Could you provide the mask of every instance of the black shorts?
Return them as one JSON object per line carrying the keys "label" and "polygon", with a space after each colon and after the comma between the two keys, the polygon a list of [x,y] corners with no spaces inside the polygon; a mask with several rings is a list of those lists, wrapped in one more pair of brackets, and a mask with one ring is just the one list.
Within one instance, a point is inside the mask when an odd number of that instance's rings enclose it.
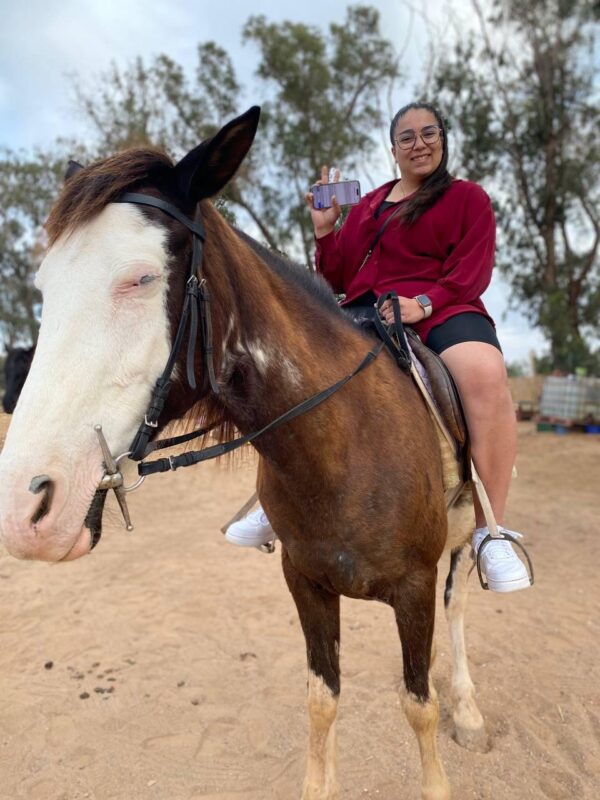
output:
{"label": "black shorts", "polygon": [[431,329],[426,341],[426,345],[438,354],[456,344],[470,341],[487,343],[495,347],[502,353],[495,329],[487,317],[475,312],[464,312],[456,315]]}

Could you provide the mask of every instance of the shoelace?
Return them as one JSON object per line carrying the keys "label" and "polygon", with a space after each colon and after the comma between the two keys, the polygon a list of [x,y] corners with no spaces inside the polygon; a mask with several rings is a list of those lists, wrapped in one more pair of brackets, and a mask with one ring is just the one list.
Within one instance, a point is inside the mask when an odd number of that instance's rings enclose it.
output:
{"label": "shoelace", "polygon": [[[493,561],[506,560],[517,556],[510,542],[505,540],[496,539],[487,544],[483,552],[485,557]],[[517,539],[523,539],[523,534],[498,526],[499,532],[508,534]]]}
{"label": "shoelace", "polygon": [[515,554],[509,542],[499,540],[488,543],[483,552],[483,558],[487,558],[491,561],[495,561],[506,560],[515,556]]}

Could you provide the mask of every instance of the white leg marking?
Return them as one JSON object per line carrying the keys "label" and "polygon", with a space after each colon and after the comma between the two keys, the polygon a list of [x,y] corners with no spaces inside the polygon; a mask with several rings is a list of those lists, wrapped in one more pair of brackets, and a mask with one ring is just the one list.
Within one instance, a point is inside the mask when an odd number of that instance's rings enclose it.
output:
{"label": "white leg marking", "polygon": [[339,791],[337,781],[336,722],[338,699],[321,678],[309,670],[308,685],[308,706],[310,725],[308,760],[302,800],[339,800]]}
{"label": "white leg marking", "polygon": [[465,545],[460,554],[454,570],[450,601],[446,609],[446,616],[448,621],[452,652],[452,698],[456,740],[461,746],[480,752],[488,752],[489,744],[483,719],[474,699],[474,686],[469,672],[464,633],[464,616],[468,595],[467,581],[472,562],[469,545]]}
{"label": "white leg marking", "polygon": [[450,786],[438,755],[436,738],[439,715],[439,706],[436,691],[430,679],[429,684],[429,701],[423,702],[410,693],[402,692],[402,705],[408,721],[417,737],[420,752],[422,768],[422,777],[421,796],[422,800],[450,800],[451,796]]}

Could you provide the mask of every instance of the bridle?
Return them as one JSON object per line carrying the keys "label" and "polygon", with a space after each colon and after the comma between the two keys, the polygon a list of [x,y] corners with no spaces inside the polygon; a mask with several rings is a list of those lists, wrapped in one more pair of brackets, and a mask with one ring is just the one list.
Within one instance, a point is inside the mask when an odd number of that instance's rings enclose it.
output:
{"label": "bridle", "polygon": [[[99,424],[95,426],[104,458],[105,470],[97,489],[101,491],[114,490],[128,531],[133,530],[125,496],[139,487],[147,475],[174,470],[224,455],[243,446],[322,403],[373,362],[384,347],[384,341],[377,344],[351,373],[326,389],[306,399],[258,430],[225,443],[148,462],[142,460],[152,452],[186,442],[210,432],[214,426],[158,441],[150,441],[155,432],[172,384],[171,376],[187,330],[189,328],[186,362],[186,377],[191,390],[197,389],[195,374],[195,356],[199,322],[201,332],[203,385],[201,390],[202,396],[210,390],[217,396],[221,391],[215,375],[210,299],[206,278],[202,275],[203,247],[206,236],[199,207],[197,207],[194,219],[189,219],[175,206],[155,197],[139,193],[128,192],[119,196],[114,202],[129,203],[157,208],[181,223],[192,233],[192,253],[183,306],[178,327],[166,365],[154,388],[148,409],[128,451],[114,458]],[[130,486],[125,486],[120,465],[125,458],[138,462],[138,480]]]}

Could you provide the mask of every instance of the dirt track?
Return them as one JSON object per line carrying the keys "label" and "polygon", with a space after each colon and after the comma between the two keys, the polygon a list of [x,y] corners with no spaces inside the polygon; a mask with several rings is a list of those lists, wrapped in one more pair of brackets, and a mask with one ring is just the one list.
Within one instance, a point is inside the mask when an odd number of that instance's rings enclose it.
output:
{"label": "dirt track", "polygon": [[[18,562],[3,556],[0,565],[2,620],[0,624],[0,800],[293,800],[300,797],[306,740],[304,644],[295,611],[281,574],[278,557],[232,548],[217,530],[254,489],[252,461],[234,471],[210,464],[151,480],[130,500],[136,532],[126,535],[114,510],[94,556],[61,566]],[[440,603],[437,632],[438,654],[434,675],[442,706],[440,749],[457,800],[596,800],[600,795],[600,526],[599,522],[600,436],[535,434],[530,424],[520,425],[519,477],[513,488],[508,526],[523,531],[537,570],[536,588],[505,597],[482,592],[473,579],[468,632],[473,679],[492,740],[492,750],[483,756],[462,750],[450,737],[448,637]],[[400,709],[396,688],[401,678],[400,648],[391,610],[375,604],[344,600],[342,640],[343,691],[338,725],[342,800],[418,800],[419,771],[417,745]]]}

